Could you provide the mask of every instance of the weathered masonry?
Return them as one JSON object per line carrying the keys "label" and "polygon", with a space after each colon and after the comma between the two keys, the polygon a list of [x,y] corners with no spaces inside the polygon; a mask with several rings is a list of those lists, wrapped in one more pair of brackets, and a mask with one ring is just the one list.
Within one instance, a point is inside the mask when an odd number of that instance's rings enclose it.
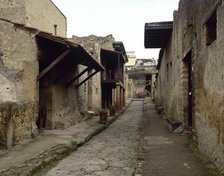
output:
{"label": "weathered masonry", "polygon": [[115,49],[115,51],[105,50],[106,49],[101,49],[101,62],[104,67],[105,67],[105,71],[103,72],[102,73],[101,81],[102,87],[102,107],[106,109],[106,108],[110,109],[111,112],[115,110],[116,111],[120,111],[125,105],[125,85],[124,81],[125,69],[124,65],[127,60],[127,58],[125,50],[122,42],[114,42],[113,45]]}
{"label": "weathered masonry", "polygon": [[224,96],[223,92],[224,88],[224,52],[223,48],[224,44],[224,2],[221,0],[180,0],[178,11],[174,12],[174,22],[147,23],[145,26],[145,48],[162,48],[160,52],[158,67],[159,71],[156,83],[156,103],[164,108],[165,115],[169,118],[173,118],[177,119],[183,123],[183,128],[193,133],[197,138],[200,150],[212,161],[213,161],[220,170],[224,171]]}
{"label": "weathered masonry", "polygon": [[155,83],[157,72],[158,72],[157,69],[156,65],[151,65],[153,66],[149,66],[146,70],[145,68],[145,89],[149,95],[150,96],[154,99],[155,97]]}
{"label": "weathered masonry", "polygon": [[87,85],[89,94],[83,97],[87,100],[82,102],[88,102],[88,105],[84,105],[87,109],[95,111],[97,113],[99,109],[110,109],[112,114],[114,114],[116,110],[118,113],[119,109],[120,111],[125,104],[125,85],[124,79],[125,71],[124,64],[127,60],[127,58],[124,46],[122,42],[116,42],[112,35],[109,35],[105,37],[99,37],[93,35],[86,37],[81,37],[73,36],[72,41],[79,43],[85,47],[85,49],[89,51],[97,60],[101,62],[105,69],[101,74],[99,73],[88,82]]}
{"label": "weathered masonry", "polygon": [[[63,38],[39,30],[6,20],[0,20],[0,25],[1,29],[0,36],[0,81],[1,85],[0,90],[0,133],[1,145],[12,146],[23,140],[31,137],[37,133],[37,128],[52,129],[65,128],[76,123],[82,119],[76,100],[77,98],[75,90],[81,86],[91,77],[98,71],[103,71],[104,69],[82,46],[69,41]],[[77,79],[88,70],[93,72],[94,74],[89,75],[82,82]],[[83,72],[77,74],[77,66],[82,64],[85,68]]]}
{"label": "weathered masonry", "polygon": [[58,35],[63,37],[67,37],[67,20],[63,13],[59,10],[51,0],[1,0],[0,6],[0,10],[1,18],[5,19],[22,24],[23,24],[29,27],[34,27],[40,30],[49,32],[55,35]]}
{"label": "weathered masonry", "polygon": [[[94,111],[95,115],[96,113],[97,115],[102,108],[102,96],[101,77],[101,73],[97,73],[94,77],[90,78],[84,85],[77,90],[77,94],[79,98],[78,97],[77,101],[79,108],[82,112],[89,111]],[[102,48],[106,49],[113,50],[113,48],[112,44],[115,40],[112,35],[109,35],[105,37],[100,37],[92,35],[84,37],[73,36],[70,40],[76,43],[78,43],[82,45],[98,62],[101,62],[101,57],[100,53]],[[88,74],[92,74],[89,72],[87,72],[80,77],[80,80],[84,79]],[[83,71],[83,66],[80,65],[78,69],[81,71],[82,69]]]}

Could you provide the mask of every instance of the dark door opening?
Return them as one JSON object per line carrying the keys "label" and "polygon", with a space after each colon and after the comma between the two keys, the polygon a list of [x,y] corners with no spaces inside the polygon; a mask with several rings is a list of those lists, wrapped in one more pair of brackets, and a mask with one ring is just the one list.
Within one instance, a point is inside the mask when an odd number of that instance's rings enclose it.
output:
{"label": "dark door opening", "polygon": [[102,86],[102,108],[105,109],[110,108],[112,105],[112,87],[108,86]]}
{"label": "dark door opening", "polygon": [[152,88],[152,84],[151,86],[152,82],[152,75],[150,74],[146,75],[145,76],[145,89],[147,93],[147,96],[150,96],[151,94]]}
{"label": "dark door opening", "polygon": [[192,55],[191,51],[189,51],[184,59],[185,67],[187,70],[187,90],[186,88],[187,92],[188,96],[187,95],[188,99],[187,102],[188,116],[187,114],[188,118],[187,120],[188,122],[188,128],[192,128],[193,126],[193,114],[192,109],[193,105],[192,92]]}

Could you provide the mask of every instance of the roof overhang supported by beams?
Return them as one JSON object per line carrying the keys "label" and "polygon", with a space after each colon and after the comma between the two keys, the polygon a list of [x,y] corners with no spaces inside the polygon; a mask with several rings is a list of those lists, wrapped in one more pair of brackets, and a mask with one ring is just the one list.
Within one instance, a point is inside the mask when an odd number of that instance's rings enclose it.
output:
{"label": "roof overhang supported by beams", "polygon": [[106,58],[110,58],[111,62],[114,58],[114,61],[117,61],[117,59],[122,59],[123,63],[127,62],[126,61],[125,57],[124,56],[121,52],[108,50],[106,49],[101,49],[101,58],[104,58],[102,59]]}
{"label": "roof overhang supported by beams", "polygon": [[128,63],[128,59],[125,48],[123,44],[123,42],[120,42],[116,41],[118,42],[113,42],[113,46],[115,50],[116,51],[122,54],[124,59],[125,64],[127,61]]}
{"label": "roof overhang supported by beams", "polygon": [[56,59],[48,66],[37,76],[37,80],[41,79],[41,78],[45,75],[57,64],[62,60],[70,53],[70,49],[68,49],[64,52]]}
{"label": "roof overhang supported by beams", "polygon": [[173,22],[172,21],[168,21],[166,22],[162,22],[146,23],[145,25],[145,29],[144,42],[145,48],[165,48],[167,45],[169,41],[170,37],[172,33],[173,26]]}
{"label": "roof overhang supported by beams", "polygon": [[93,69],[95,70],[93,73],[86,78],[80,83],[77,86],[76,84],[76,88],[77,88],[83,84],[98,72],[104,70],[104,67],[93,58],[92,57],[82,46],[66,40],[61,38],[44,33],[40,33],[35,37],[42,39],[42,41],[49,41],[54,43],[57,45],[59,45],[64,46],[62,47],[67,49],[58,57],[47,67],[37,76],[37,80],[41,79],[43,77],[54,67],[62,61],[66,59],[75,59],[77,60],[76,63],[79,64],[86,66],[87,68],[77,75],[76,75],[69,80],[67,81],[66,86],[68,86],[79,78],[87,72]]}
{"label": "roof overhang supported by beams", "polygon": [[[12,21],[0,18],[0,20],[10,23],[14,25],[15,29],[20,29],[29,32],[31,35],[31,37],[36,38],[38,45],[40,45],[44,44],[48,46],[48,45],[55,46],[51,51],[52,53],[56,53],[54,57],[52,58],[44,58],[47,59],[47,65],[40,73],[37,77],[37,81],[38,81],[47,75],[48,72],[55,68],[62,63],[67,63],[66,62],[70,64],[66,59],[73,62],[71,63],[74,64],[79,64],[83,65],[87,67],[84,71],[75,76],[67,82],[67,85],[70,84],[76,80],[85,73],[93,69],[95,70],[94,74],[89,75],[83,82],[82,80],[82,84],[98,72],[104,70],[104,67],[98,62],[80,45],[70,41],[65,38],[53,35],[50,33],[42,31],[36,28],[26,26],[23,24],[12,22]],[[78,84],[77,86],[78,88],[81,84]],[[39,44],[38,42],[39,39]]]}
{"label": "roof overhang supported by beams", "polygon": [[[42,38],[42,39],[50,41],[63,46],[66,48],[69,48],[70,52],[71,55],[78,59],[77,62],[82,65],[89,67],[98,71],[103,71],[104,69],[104,67],[93,58],[81,45],[71,42],[66,39],[43,32],[41,32],[36,35],[37,38]],[[78,58],[76,57],[77,55],[78,57]]]}

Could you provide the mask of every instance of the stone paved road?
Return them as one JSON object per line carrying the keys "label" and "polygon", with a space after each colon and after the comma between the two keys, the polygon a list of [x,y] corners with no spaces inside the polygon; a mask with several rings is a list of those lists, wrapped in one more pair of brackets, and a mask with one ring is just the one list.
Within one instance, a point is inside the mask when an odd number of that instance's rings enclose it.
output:
{"label": "stone paved road", "polygon": [[165,126],[164,120],[157,113],[155,107],[152,103],[150,99],[146,99],[145,108],[144,114],[143,114],[142,138],[140,141],[140,151],[139,158],[143,159],[142,168],[142,175],[145,176],[214,176],[213,171],[207,167],[212,167],[206,161],[199,157],[189,150],[188,145],[188,141],[185,135],[177,135],[171,134],[169,130]]}
{"label": "stone paved road", "polygon": [[143,113],[142,111],[143,101],[134,101],[122,116],[112,124],[109,128],[93,138],[87,143],[81,147],[69,157],[61,161],[58,166],[49,171],[46,175],[49,176],[53,176],[57,175],[62,176],[125,176],[130,176],[134,174],[135,167],[137,160],[137,156],[139,140],[140,136],[139,127],[141,123]]}

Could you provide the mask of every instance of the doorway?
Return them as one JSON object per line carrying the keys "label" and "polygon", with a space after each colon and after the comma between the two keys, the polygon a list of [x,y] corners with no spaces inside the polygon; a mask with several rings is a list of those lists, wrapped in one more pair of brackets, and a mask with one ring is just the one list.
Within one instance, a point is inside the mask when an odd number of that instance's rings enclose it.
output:
{"label": "doorway", "polygon": [[[185,120],[185,127],[188,129],[192,129],[193,127],[193,102],[192,85],[192,54],[191,49],[186,55],[183,60],[184,64],[184,74],[185,74],[183,83],[184,97],[188,98],[184,101],[186,104],[186,108],[183,109],[187,110],[184,112],[186,112],[184,116]],[[188,94],[187,95],[187,96],[184,95]]]}

